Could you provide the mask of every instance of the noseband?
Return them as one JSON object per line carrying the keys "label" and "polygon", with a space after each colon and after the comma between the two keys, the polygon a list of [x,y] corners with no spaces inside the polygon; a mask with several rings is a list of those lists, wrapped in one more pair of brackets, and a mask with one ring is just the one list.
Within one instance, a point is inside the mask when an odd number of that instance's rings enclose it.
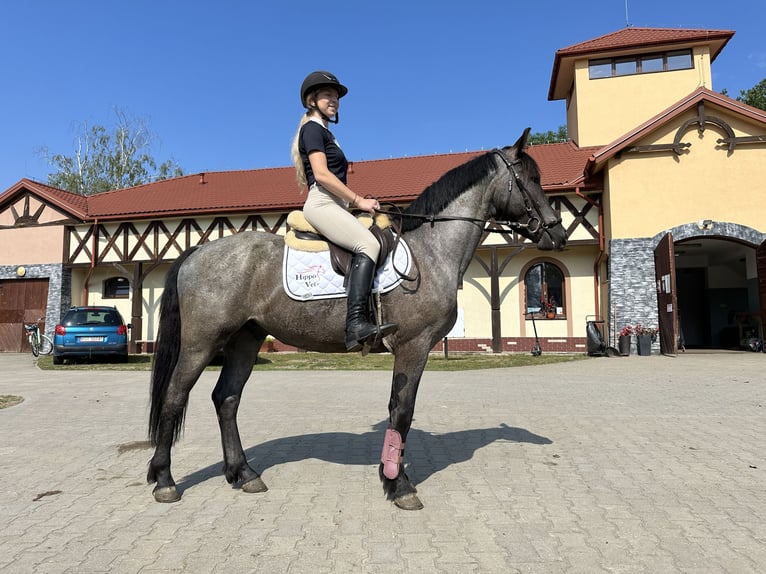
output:
{"label": "noseband", "polygon": [[531,233],[537,233],[540,229],[546,230],[550,227],[561,223],[561,217],[549,222],[545,222],[543,216],[531,200],[530,193],[523,184],[516,170],[516,166],[521,163],[521,159],[518,158],[511,162],[502,150],[495,148],[492,152],[501,158],[509,172],[509,178],[508,191],[509,195],[513,194],[514,180],[520,192],[523,200],[528,219],[527,223],[509,222],[497,221],[501,224],[516,229],[523,228],[527,230]]}

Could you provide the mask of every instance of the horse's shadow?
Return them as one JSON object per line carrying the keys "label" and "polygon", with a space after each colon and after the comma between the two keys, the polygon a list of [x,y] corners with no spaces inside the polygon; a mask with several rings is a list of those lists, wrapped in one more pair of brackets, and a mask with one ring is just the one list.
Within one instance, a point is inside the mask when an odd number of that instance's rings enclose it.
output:
{"label": "horse's shadow", "polygon": [[[273,466],[310,459],[316,459],[343,465],[359,465],[370,466],[379,464],[384,432],[387,426],[387,420],[374,425],[371,431],[361,434],[338,432],[307,434],[276,439],[246,449],[245,454],[250,465],[260,473]],[[526,430],[502,424],[496,428],[474,429],[438,434],[425,432],[413,427],[409,432],[406,449],[408,461],[414,462],[414,466],[406,471],[414,484],[420,483],[453,464],[470,460],[476,450],[497,441],[502,441],[543,445],[553,444],[551,440]],[[219,462],[185,476],[177,485],[178,490],[182,491],[206,480],[220,475],[223,462]]]}

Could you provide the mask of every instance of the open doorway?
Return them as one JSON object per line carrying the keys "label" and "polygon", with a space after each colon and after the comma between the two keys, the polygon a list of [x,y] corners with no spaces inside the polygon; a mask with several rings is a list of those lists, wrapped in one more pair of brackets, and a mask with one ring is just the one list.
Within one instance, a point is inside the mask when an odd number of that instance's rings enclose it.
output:
{"label": "open doorway", "polygon": [[755,248],[732,240],[702,237],[675,242],[675,260],[677,301],[679,316],[680,337],[686,349],[747,349],[753,340],[761,340],[763,336],[760,313],[758,275]]}

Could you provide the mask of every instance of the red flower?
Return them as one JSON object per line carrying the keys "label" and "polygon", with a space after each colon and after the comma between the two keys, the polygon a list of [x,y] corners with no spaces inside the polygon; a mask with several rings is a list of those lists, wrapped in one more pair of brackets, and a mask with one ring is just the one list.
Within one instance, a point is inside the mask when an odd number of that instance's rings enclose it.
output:
{"label": "red flower", "polygon": [[540,313],[547,314],[551,313],[555,314],[557,309],[555,298],[553,296],[549,296],[547,301],[545,297],[541,297],[541,306]]}

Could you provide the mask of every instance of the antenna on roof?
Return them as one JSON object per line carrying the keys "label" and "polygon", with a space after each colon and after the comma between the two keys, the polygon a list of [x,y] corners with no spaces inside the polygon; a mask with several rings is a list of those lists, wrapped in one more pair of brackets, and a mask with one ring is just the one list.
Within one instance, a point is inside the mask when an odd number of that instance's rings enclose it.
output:
{"label": "antenna on roof", "polygon": [[625,0],[625,10],[626,28],[632,27],[629,21],[629,19],[628,0]]}

